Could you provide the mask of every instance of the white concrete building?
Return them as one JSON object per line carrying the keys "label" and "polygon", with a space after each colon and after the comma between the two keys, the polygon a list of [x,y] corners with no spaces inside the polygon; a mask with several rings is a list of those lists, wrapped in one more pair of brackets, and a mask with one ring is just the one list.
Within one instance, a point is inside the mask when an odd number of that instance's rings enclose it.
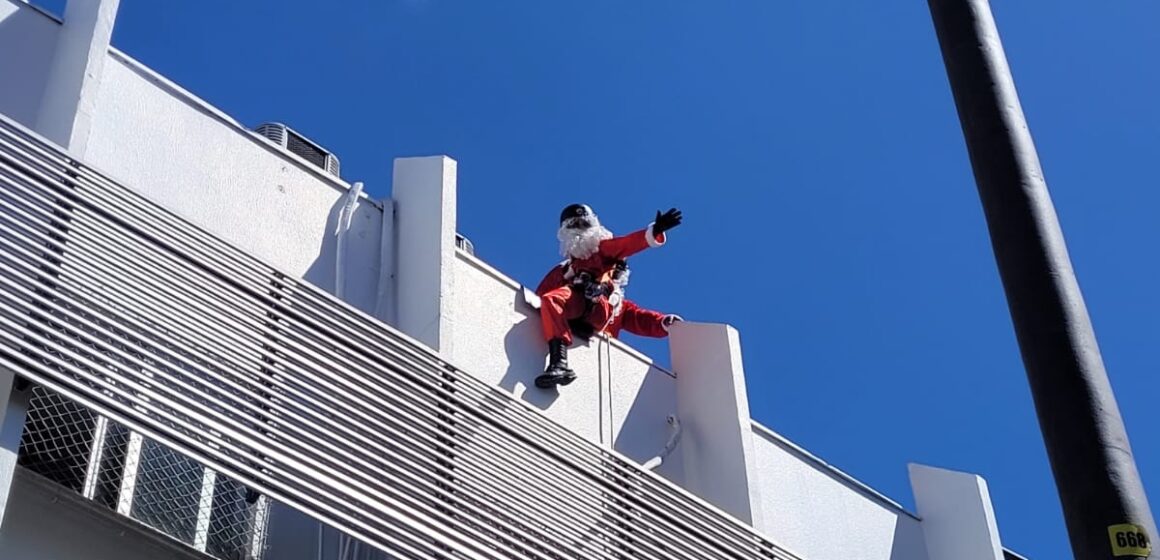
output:
{"label": "white concrete building", "polygon": [[559,392],[537,390],[530,382],[544,366],[536,297],[528,288],[477,258],[456,231],[456,162],[440,155],[396,160],[390,199],[372,200],[338,173],[340,158],[290,128],[238,122],[108,44],[118,0],[69,0],[63,22],[20,0],[0,0],[0,449],[0,557],[24,560],[194,558],[297,560],[370,558],[797,558],[804,560],[978,560],[1016,557],[1003,549],[985,482],[975,475],[910,464],[916,512],[911,512],[750,419],[739,335],[729,325],[686,323],[675,325],[670,341],[672,372],[618,340],[581,343],[570,352],[580,379]]}

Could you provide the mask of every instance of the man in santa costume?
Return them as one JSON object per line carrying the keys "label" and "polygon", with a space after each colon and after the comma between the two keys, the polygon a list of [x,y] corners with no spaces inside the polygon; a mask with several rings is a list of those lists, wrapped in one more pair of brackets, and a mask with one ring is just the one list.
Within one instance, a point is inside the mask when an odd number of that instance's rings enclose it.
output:
{"label": "man in santa costume", "polygon": [[605,334],[616,339],[622,329],[638,335],[659,338],[666,337],[672,323],[682,319],[678,316],[644,309],[624,297],[624,288],[628,279],[627,258],[645,250],[661,246],[666,242],[666,232],[681,224],[682,213],[674,208],[662,214],[659,210],[654,221],[645,228],[617,238],[602,225],[593,210],[585,204],[571,204],[562,211],[557,235],[564,260],[547,274],[536,290],[541,299],[541,316],[543,333],[549,347],[549,363],[544,373],[535,380],[536,387],[545,388],[572,383],[576,376],[567,364],[567,349],[572,343],[574,334],[587,338],[593,334]]}

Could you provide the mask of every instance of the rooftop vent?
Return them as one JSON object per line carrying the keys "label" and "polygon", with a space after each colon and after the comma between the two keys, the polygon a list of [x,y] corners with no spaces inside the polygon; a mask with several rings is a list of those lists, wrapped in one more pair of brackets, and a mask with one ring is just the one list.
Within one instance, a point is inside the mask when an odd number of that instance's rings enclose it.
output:
{"label": "rooftop vent", "polygon": [[310,163],[337,177],[340,175],[340,165],[337,157],[317,144],[309,140],[283,124],[279,123],[265,123],[254,129],[255,132]]}
{"label": "rooftop vent", "polygon": [[456,233],[455,244],[458,249],[462,250],[471,255],[474,255],[474,247],[472,242],[461,234]]}

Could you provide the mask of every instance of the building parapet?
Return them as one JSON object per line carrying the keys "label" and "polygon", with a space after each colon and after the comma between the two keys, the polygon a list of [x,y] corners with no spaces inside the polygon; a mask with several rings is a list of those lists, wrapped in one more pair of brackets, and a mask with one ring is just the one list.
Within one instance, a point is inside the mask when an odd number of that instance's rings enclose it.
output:
{"label": "building parapet", "polygon": [[65,155],[62,151],[5,119],[0,127],[0,309],[0,364],[30,379],[383,550],[413,556],[456,553],[468,558],[554,557],[615,558],[796,558],[754,529],[613,451],[593,444],[548,419],[531,406],[462,372],[421,344],[316,287],[282,273]]}
{"label": "building parapet", "polygon": [[904,508],[901,504],[848,474],[769,428],[756,421],[752,421],[752,426],[755,432],[771,442],[789,451],[805,461],[816,466],[833,477],[842,481],[866,496],[893,510],[916,520],[921,520],[918,516]]}

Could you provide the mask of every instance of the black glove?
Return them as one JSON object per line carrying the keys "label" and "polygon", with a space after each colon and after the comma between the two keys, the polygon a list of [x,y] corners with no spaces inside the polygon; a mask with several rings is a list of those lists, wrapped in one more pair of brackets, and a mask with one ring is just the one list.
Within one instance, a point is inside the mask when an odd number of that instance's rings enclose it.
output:
{"label": "black glove", "polygon": [[680,225],[682,218],[681,212],[674,208],[672,208],[663,214],[658,209],[654,223],[653,230],[654,235],[659,235]]}

